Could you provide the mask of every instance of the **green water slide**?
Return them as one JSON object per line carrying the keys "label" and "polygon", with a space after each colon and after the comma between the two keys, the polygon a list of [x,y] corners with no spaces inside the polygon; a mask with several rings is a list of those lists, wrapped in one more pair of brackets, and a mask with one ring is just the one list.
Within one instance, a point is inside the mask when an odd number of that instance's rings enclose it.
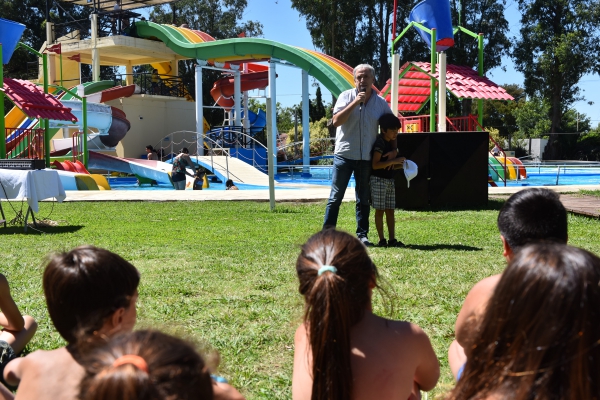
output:
{"label": "green water slide", "polygon": [[149,39],[155,38],[165,43],[165,45],[178,54],[191,59],[223,61],[236,60],[262,60],[266,58],[273,58],[289,62],[306,71],[320,82],[336,97],[343,91],[353,88],[353,84],[344,78],[325,57],[320,57],[300,48],[261,38],[241,38],[218,40],[200,43],[192,43],[173,27],[157,24],[147,21],[137,21],[135,25],[137,36]]}

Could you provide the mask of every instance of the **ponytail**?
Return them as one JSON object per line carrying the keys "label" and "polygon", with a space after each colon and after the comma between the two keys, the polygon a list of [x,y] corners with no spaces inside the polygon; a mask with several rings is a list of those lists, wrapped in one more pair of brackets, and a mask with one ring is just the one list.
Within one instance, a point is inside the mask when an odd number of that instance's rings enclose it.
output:
{"label": "ponytail", "polygon": [[105,345],[94,350],[82,357],[82,364],[87,372],[81,383],[79,396],[79,400],[151,400],[173,398],[180,400],[209,400],[213,399],[212,383],[207,366],[192,344],[178,338],[155,331],[137,331],[132,333],[120,335],[112,339]]}
{"label": "ponytail", "polygon": [[305,309],[304,320],[309,338],[310,350],[312,354],[312,372],[313,384],[311,399],[316,400],[329,400],[348,399],[352,397],[352,379],[350,333],[353,326],[361,320],[370,301],[369,286],[376,274],[376,269],[368,256],[364,245],[349,234],[332,229],[328,229],[313,235],[302,248],[296,266],[300,284],[300,292],[305,298]]}

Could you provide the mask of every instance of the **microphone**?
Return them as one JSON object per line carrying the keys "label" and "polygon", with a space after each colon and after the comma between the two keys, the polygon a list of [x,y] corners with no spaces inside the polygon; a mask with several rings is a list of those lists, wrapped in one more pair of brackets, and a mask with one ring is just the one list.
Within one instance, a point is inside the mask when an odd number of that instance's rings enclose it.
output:
{"label": "microphone", "polygon": [[[359,93],[363,93],[366,92],[366,88],[362,87],[359,88]],[[359,112],[362,111],[363,103],[363,101],[361,101],[359,105]]]}

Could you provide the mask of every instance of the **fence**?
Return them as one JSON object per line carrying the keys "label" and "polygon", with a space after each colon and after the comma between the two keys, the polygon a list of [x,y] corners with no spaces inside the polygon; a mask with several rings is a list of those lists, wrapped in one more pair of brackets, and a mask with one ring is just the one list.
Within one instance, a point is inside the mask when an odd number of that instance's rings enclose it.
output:
{"label": "fence", "polygon": [[5,128],[5,136],[7,140],[6,148],[7,154],[7,158],[19,158],[40,159],[44,159],[45,155],[44,138],[44,129],[38,129],[10,128]]}

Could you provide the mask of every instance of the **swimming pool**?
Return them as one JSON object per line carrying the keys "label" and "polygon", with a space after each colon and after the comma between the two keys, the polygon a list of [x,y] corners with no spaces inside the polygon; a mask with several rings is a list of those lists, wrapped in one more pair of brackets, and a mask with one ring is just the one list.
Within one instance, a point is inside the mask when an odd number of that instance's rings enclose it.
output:
{"label": "swimming pool", "polygon": [[[577,185],[600,185],[600,167],[591,167],[583,168],[559,166],[546,167],[532,166],[527,166],[527,178],[513,181],[507,181],[507,186],[556,186],[558,181],[558,186]],[[311,167],[311,178],[302,177],[302,169],[288,169],[282,170],[277,174],[276,181],[282,184],[309,185],[331,186],[331,168],[324,166],[319,167]],[[169,185],[159,185],[151,186],[146,184],[138,186],[136,177],[114,178],[108,178],[112,189],[117,190],[175,190]],[[268,186],[258,186],[235,183],[241,191],[251,189],[255,190],[268,189]],[[225,190],[225,184],[221,182],[210,182],[210,187],[203,190]],[[352,175],[348,187],[355,187],[354,177]],[[278,189],[299,189],[292,187],[278,187]],[[502,182],[497,182],[498,186],[504,186]]]}
{"label": "swimming pool", "polygon": [[[600,185],[600,168],[596,167],[588,167],[584,168],[559,166],[545,167],[539,167],[527,166],[527,179],[515,181],[507,181],[507,186],[554,186],[583,185]],[[501,182],[497,182],[498,186],[504,185]]]}

